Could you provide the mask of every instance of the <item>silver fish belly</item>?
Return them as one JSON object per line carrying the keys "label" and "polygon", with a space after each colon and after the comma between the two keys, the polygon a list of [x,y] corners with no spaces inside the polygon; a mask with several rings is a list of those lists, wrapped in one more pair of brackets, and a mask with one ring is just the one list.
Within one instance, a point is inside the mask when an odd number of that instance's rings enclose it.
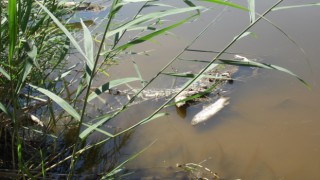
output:
{"label": "silver fish belly", "polygon": [[227,105],[229,104],[229,98],[227,97],[220,97],[216,102],[209,106],[205,108],[194,116],[191,122],[192,125],[196,125],[197,124],[205,121],[209,119],[215,115],[217,113],[223,108]]}

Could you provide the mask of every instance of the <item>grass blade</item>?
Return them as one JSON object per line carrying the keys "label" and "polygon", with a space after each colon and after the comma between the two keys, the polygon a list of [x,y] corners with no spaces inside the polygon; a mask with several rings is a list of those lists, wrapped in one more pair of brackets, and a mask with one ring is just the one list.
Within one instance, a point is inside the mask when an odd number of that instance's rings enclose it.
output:
{"label": "grass blade", "polygon": [[113,1],[110,12],[108,16],[111,20],[112,18],[122,7],[122,6],[126,4],[127,3],[122,3],[121,0],[113,0]]}
{"label": "grass blade", "polygon": [[29,73],[30,73],[33,66],[33,64],[32,59],[29,58],[25,61],[23,69],[22,76],[20,76],[20,77],[16,91],[16,93],[19,93],[21,89],[23,84]]}
{"label": "grass blade", "polygon": [[11,80],[10,75],[4,70],[6,69],[3,69],[0,65],[0,73],[4,75],[8,80]]}
{"label": "grass blade", "polygon": [[34,85],[29,84],[29,86],[30,86],[40,92],[44,94],[49,97],[49,98],[55,102],[63,109],[67,112],[73,117],[77,120],[79,121],[80,120],[80,116],[74,108],[70,105],[63,99],[55,94],[45,89],[38,87]]}
{"label": "grass blade", "polygon": [[81,48],[80,46],[75,39],[62,23],[47,9],[43,4],[36,0],[36,3],[39,4],[40,7],[50,16],[53,21],[65,34],[69,39],[73,45],[86,60],[87,62],[89,61],[88,58]]}
{"label": "grass blade", "polygon": [[284,6],[273,8],[272,11],[283,10],[295,8],[310,7],[316,6],[320,6],[320,3],[312,3],[308,4],[297,5],[289,6]]}
{"label": "grass blade", "polygon": [[[198,76],[198,74],[188,73],[162,73],[162,74],[175,77],[189,78],[193,78],[197,76]],[[228,80],[231,79],[220,75],[211,75],[203,74],[202,78],[203,77],[208,78],[219,79],[224,80]]]}
{"label": "grass blade", "polygon": [[46,175],[45,167],[45,163],[43,154],[41,148],[40,150],[41,164],[41,172],[44,180],[45,178],[45,173]]}
{"label": "grass blade", "polygon": [[[116,137],[112,134],[106,131],[99,129],[97,125],[97,127],[91,127],[93,126],[86,123],[83,123],[81,124],[87,127],[91,129],[89,130],[93,130],[87,134],[89,135],[92,131],[96,131],[101,133],[111,138],[112,138]],[[85,139],[87,136],[88,135],[84,136],[85,134],[85,133],[83,134],[81,139]],[[103,125],[103,124],[104,123],[100,124]]]}
{"label": "grass blade", "polygon": [[26,29],[28,24],[31,12],[32,6],[32,0],[27,0],[26,3],[27,3],[25,12],[23,15],[23,16],[22,20],[23,19],[21,23],[21,29],[24,33]]}
{"label": "grass blade", "polygon": [[94,65],[94,53],[93,42],[92,38],[91,33],[81,18],[81,24],[83,29],[84,37],[84,41],[85,53],[87,58],[87,62],[86,62],[90,69],[92,70]]}
{"label": "grass blade", "polygon": [[84,39],[84,43],[85,53],[87,58],[86,59],[86,68],[87,77],[86,75],[87,84],[89,84],[89,81],[93,72],[94,64],[94,53],[93,42],[91,34],[89,30],[81,18],[81,23],[83,30]]}
{"label": "grass blade", "polygon": [[[192,7],[196,7],[196,5],[192,2],[188,0],[184,0],[182,1],[188,5],[188,6]],[[199,16],[200,14],[200,10],[198,8],[197,12]]]}
{"label": "grass blade", "polygon": [[260,68],[271,69],[277,70],[291,75],[295,77],[305,85],[309,88],[310,88],[310,85],[305,81],[297,75],[292,72],[289,70],[282,67],[270,64],[264,63],[262,63],[254,61],[247,59],[246,61],[232,60],[222,59],[220,59],[218,60],[224,64],[227,64],[241,66],[258,67]]}
{"label": "grass blade", "polygon": [[[84,139],[92,132],[97,128],[102,125],[107,121],[109,120],[111,116],[109,115],[107,115],[102,118],[96,123],[92,125],[89,125],[89,127],[80,133],[79,136],[82,139]],[[108,134],[109,137],[113,137],[113,135],[112,134]]]}
{"label": "grass blade", "polygon": [[145,85],[145,81],[143,79],[138,66],[135,61],[132,61],[133,64],[136,72],[138,76],[140,79],[142,87],[146,86]]}
{"label": "grass blade", "polygon": [[6,107],[0,102],[0,110],[5,113],[5,114],[10,115],[10,113]]}
{"label": "grass blade", "polygon": [[248,11],[250,10],[242,6],[236,4],[221,0],[202,0],[200,1],[205,1],[214,3],[223,5],[228,6],[235,8],[236,8],[243,10]]}
{"label": "grass blade", "polygon": [[9,65],[11,65],[11,63],[13,60],[15,48],[17,36],[18,33],[17,32],[17,12],[16,6],[17,6],[16,0],[10,0],[8,3],[8,10],[9,28],[9,32],[10,30],[9,37]]}
{"label": "grass blade", "polygon": [[191,78],[193,78],[197,76],[197,74],[189,73],[161,73],[163,74],[176,77]]}
{"label": "grass blade", "polygon": [[233,38],[236,39],[236,37],[238,41],[239,40],[247,36],[251,35],[255,36],[255,34],[251,32],[246,32],[244,33],[240,36],[239,37],[237,36]]}
{"label": "grass blade", "polygon": [[122,51],[134,45],[145,42],[145,41],[149,40],[154,37],[164,33],[170,30],[183,24],[191,19],[198,15],[194,15],[192,16],[187,18],[179,22],[167,27],[160,30],[154,32],[147,35],[134,40],[128,43],[118,47],[115,49],[113,50],[116,51]]}
{"label": "grass blade", "polygon": [[186,8],[172,9],[160,12],[156,12],[147,14],[134,19],[123,25],[114,30],[110,31],[106,34],[106,37],[109,37],[117,33],[120,33],[131,28],[131,27],[135,27],[137,25],[150,21],[161,18],[166,16],[173,15],[181,13],[183,13],[200,9],[204,8],[202,7],[188,7]]}
{"label": "grass blade", "polygon": [[254,22],[256,18],[255,17],[256,13],[255,12],[255,0],[248,0],[248,5],[249,9],[250,13],[249,11],[250,19],[250,23]]}

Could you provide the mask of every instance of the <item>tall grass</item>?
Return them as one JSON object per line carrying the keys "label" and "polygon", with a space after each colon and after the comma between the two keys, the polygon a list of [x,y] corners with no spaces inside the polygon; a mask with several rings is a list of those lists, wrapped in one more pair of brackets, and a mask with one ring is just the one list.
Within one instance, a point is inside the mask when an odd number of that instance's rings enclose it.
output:
{"label": "tall grass", "polygon": [[[306,84],[303,80],[290,71],[277,66],[251,61],[243,62],[232,60],[225,60],[220,58],[231,46],[259,21],[265,19],[265,15],[271,12],[282,0],[278,2],[261,15],[255,13],[255,7],[254,0],[248,0],[249,9],[236,4],[219,0],[204,0],[204,1],[239,9],[250,12],[251,23],[244,29],[211,60],[199,73],[195,74],[183,86],[180,92],[176,93],[151,114],[127,128],[111,132],[98,128],[128,109],[137,97],[174,62],[178,59],[183,52],[188,51],[189,47],[202,36],[213,23],[209,24],[195,37],[193,41],[165,66],[147,84],[143,79],[136,65],[137,76],[118,79],[93,86],[98,75],[104,75],[106,65],[110,64],[132,47],[150,40],[186,23],[196,19],[205,8],[190,1],[184,1],[186,7],[170,8],[164,4],[146,0],[114,0],[110,5],[108,14],[103,23],[105,25],[103,32],[98,40],[84,22],[80,20],[83,37],[83,43],[77,39],[72,31],[66,23],[68,10],[59,8],[57,1],[34,1],[10,0],[7,6],[1,5],[1,36],[0,87],[0,96],[1,122],[5,122],[6,126],[1,126],[1,130],[9,127],[11,141],[10,145],[12,169],[17,169],[21,176],[27,176],[33,178],[41,176],[45,177],[57,167],[63,168],[69,179],[76,177],[79,169],[79,164],[91,157],[90,152],[100,148],[107,143],[111,143],[115,149],[119,149],[124,146],[129,139],[133,129],[137,127],[167,114],[160,111],[164,108],[172,105],[172,100],[181,92],[202,77],[204,73],[220,64],[230,64],[240,66],[251,66],[279,70],[294,76]],[[140,81],[143,86],[125,105],[115,111],[103,113],[94,118],[90,118],[88,107],[97,98],[108,92],[114,87],[136,81]],[[33,157],[26,158],[28,144],[23,135],[23,128],[45,136],[43,145],[33,149]],[[69,145],[66,139],[59,147],[59,138],[47,134],[47,130],[51,130],[62,121],[73,132]],[[137,3],[141,7],[132,18],[119,24],[117,18],[123,7],[131,3]],[[121,163],[115,162],[110,165],[107,172],[101,172],[106,179],[117,177],[122,171],[123,165],[141,153],[144,149]],[[47,118],[46,128],[40,130],[34,127],[25,126],[25,121],[32,119],[30,115],[37,116],[42,120]],[[83,60],[75,65],[68,64],[67,55],[72,46],[82,56]],[[184,18],[175,23],[162,26],[157,25],[167,16],[184,14]],[[104,134],[105,138],[97,142],[86,144],[89,136],[95,131]],[[128,32],[136,32],[140,31],[140,35],[126,42]],[[158,12],[143,13],[146,9],[155,6],[160,7]],[[51,146],[54,150],[48,149],[46,141],[55,145]],[[96,123],[88,124],[89,120]],[[68,75],[73,76],[70,81]],[[95,43],[100,43],[96,48]],[[5,137],[0,133],[0,138]],[[111,153],[117,150],[110,150]]]}
{"label": "tall grass", "polygon": [[[55,66],[62,67],[61,61],[65,56],[68,49],[62,49],[63,46],[56,46],[55,43],[68,43],[68,39],[56,28],[51,26],[49,21],[46,17],[39,9],[33,8],[32,0],[20,1],[8,1],[7,5],[1,0],[1,53],[0,70],[1,76],[0,99],[2,129],[8,125],[12,127],[10,134],[11,138],[10,146],[11,152],[4,149],[2,149],[6,156],[10,155],[12,160],[12,167],[17,169],[17,161],[19,169],[24,173],[30,174],[24,164],[23,160],[24,158],[23,153],[24,143],[21,134],[21,128],[24,123],[24,118],[31,118],[28,109],[33,109],[30,105],[31,97],[32,91],[27,91],[26,86],[26,82],[31,82],[35,84],[43,84],[49,80],[45,78],[45,71]],[[62,16],[63,12],[57,11],[57,17]],[[51,57],[51,61],[46,61],[47,57]],[[12,121],[7,121],[9,119]]]}

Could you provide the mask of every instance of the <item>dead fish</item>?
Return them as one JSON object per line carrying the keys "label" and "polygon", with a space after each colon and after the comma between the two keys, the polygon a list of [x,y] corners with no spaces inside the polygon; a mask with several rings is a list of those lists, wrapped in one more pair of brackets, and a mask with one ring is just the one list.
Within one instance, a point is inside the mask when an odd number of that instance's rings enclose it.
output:
{"label": "dead fish", "polygon": [[192,125],[196,125],[197,124],[205,121],[212,117],[217,113],[223,108],[227,105],[229,104],[229,98],[227,97],[220,97],[216,102],[209,106],[205,108],[194,116],[191,122]]}
{"label": "dead fish", "polygon": [[[174,100],[176,104],[177,107],[179,108],[185,105],[186,105],[186,101],[181,101],[187,98],[196,94],[201,93],[200,91],[188,90],[182,92],[177,96],[176,96]],[[180,101],[182,102],[179,102]]]}

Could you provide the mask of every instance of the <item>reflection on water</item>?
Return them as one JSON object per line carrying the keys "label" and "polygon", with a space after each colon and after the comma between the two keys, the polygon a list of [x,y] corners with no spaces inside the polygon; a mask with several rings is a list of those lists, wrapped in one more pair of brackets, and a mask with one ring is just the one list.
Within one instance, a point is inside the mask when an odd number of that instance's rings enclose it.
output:
{"label": "reflection on water", "polygon": [[[188,179],[187,174],[182,172],[175,164],[199,163],[206,160],[201,164],[226,179],[320,179],[320,154],[319,130],[320,126],[318,104],[320,99],[319,90],[320,64],[318,60],[318,51],[320,46],[319,27],[319,12],[317,8],[303,8],[272,12],[267,18],[275,23],[291,36],[299,45],[305,49],[310,64],[309,66],[304,55],[284,35],[271,25],[265,22],[258,23],[251,31],[255,32],[257,37],[247,37],[242,39],[231,48],[230,52],[240,52],[254,58],[261,58],[265,62],[279,65],[288,68],[302,77],[311,84],[312,90],[308,89],[295,79],[283,73],[267,70],[259,70],[257,76],[240,78],[233,83],[233,87],[229,95],[231,103],[215,117],[203,124],[196,126],[191,126],[192,115],[202,107],[180,110],[173,107],[165,109],[170,115],[146,124],[138,128],[130,138],[129,147],[124,147],[125,154],[131,155],[157,139],[156,143],[136,159],[129,164],[128,169],[137,172],[127,179],[151,178],[158,179]],[[150,56],[134,57],[145,79],[152,77],[190,40],[208,23],[216,12],[203,14],[197,22],[183,26],[175,31],[180,36],[176,39],[166,36],[156,41],[161,45],[155,45],[149,42],[137,47],[135,51],[155,49]],[[192,48],[208,50],[220,50],[248,24],[249,18],[247,13],[229,9],[223,16]],[[139,105],[118,117],[127,121],[116,126],[135,123],[136,119],[142,119],[156,109],[164,101],[160,100],[153,100]],[[111,78],[127,77],[136,73],[132,64],[124,60],[118,65],[113,67],[110,71]],[[200,68],[198,64],[177,63],[172,67],[180,72],[191,71],[196,73],[195,69]],[[191,53],[183,55],[189,58],[209,59],[216,54],[199,54]],[[255,2],[259,12],[263,12],[266,7],[274,2]],[[166,80],[154,84],[161,87]],[[295,2],[291,0],[288,4]]]}

